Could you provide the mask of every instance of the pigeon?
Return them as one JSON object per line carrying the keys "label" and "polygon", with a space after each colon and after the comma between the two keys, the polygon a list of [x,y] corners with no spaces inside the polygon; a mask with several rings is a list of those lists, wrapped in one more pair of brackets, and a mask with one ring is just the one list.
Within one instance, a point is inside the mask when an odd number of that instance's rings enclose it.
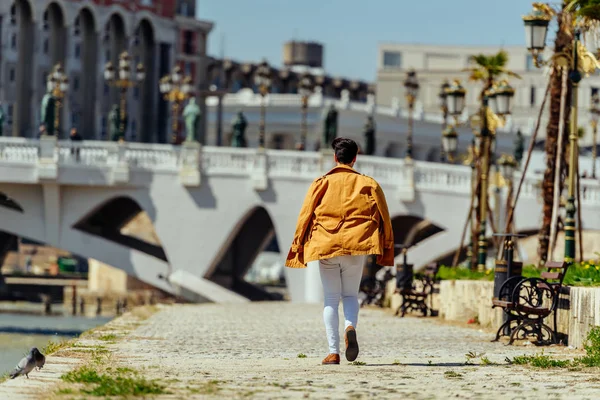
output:
{"label": "pigeon", "polygon": [[10,378],[13,379],[19,376],[24,375],[29,379],[28,375],[36,366],[36,354],[41,354],[38,349],[34,347],[30,351],[28,355],[19,361],[13,373],[11,373]]}
{"label": "pigeon", "polygon": [[42,369],[45,364],[45,357],[37,348],[33,348],[32,351],[35,351],[34,356],[36,364],[37,368],[38,366],[38,371]]}

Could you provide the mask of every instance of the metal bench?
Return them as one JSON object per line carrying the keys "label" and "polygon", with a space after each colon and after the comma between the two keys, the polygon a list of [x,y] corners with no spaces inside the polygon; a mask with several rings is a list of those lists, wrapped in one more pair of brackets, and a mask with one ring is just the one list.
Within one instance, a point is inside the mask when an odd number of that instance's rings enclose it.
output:
{"label": "metal bench", "polygon": [[[508,279],[501,287],[497,298],[492,301],[492,308],[499,307],[508,315],[508,319],[499,328],[494,341],[498,341],[501,336],[509,336],[509,346],[516,340],[535,339],[536,345],[557,344],[557,313],[563,281],[569,266],[566,262],[556,262],[550,261],[545,264],[547,271],[541,272],[541,278],[525,278],[521,276],[515,276]],[[553,314],[553,329],[544,323],[545,319]]]}
{"label": "metal bench", "polygon": [[[400,294],[402,298],[402,302],[394,314],[404,317],[407,312],[412,311],[420,311],[425,316],[429,315],[433,316],[435,313],[432,307],[431,296],[434,291],[434,286],[436,282],[436,276],[439,266],[436,263],[426,266],[423,272],[413,275],[413,264],[398,264],[396,277],[397,281],[397,286],[396,293]],[[429,305],[427,304],[429,299]]]}

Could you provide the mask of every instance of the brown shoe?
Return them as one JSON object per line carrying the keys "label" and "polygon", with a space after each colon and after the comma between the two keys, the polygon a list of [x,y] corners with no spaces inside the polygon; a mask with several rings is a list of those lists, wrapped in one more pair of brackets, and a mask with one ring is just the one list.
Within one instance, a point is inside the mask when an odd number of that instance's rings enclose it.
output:
{"label": "brown shoe", "polygon": [[340,364],[340,358],[339,354],[328,354],[322,362],[323,365],[331,365]]}
{"label": "brown shoe", "polygon": [[345,350],[346,359],[351,362],[357,358],[359,352],[359,348],[356,335],[356,332],[353,326],[349,326],[345,331],[345,338],[346,352]]}

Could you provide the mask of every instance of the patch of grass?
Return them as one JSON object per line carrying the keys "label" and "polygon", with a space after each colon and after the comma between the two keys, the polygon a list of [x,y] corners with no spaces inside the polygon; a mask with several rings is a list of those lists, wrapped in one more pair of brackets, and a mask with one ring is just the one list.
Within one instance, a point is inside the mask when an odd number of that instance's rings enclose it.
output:
{"label": "patch of grass", "polygon": [[351,365],[362,366],[366,365],[366,362],[359,361],[355,361],[351,363]]}
{"label": "patch of grass", "polygon": [[581,357],[579,361],[586,367],[596,367],[600,366],[600,327],[596,326],[591,329],[587,336],[586,341],[584,348],[586,352],[585,356]]}
{"label": "patch of grass", "polygon": [[535,367],[544,369],[551,368],[566,368],[572,366],[574,361],[568,360],[558,360],[554,359],[547,355],[541,354],[534,355],[515,356],[511,361],[512,364],[521,365],[529,365]]}
{"label": "patch of grass", "polygon": [[9,379],[9,373],[5,373],[1,375],[0,376],[0,383],[1,383]]}
{"label": "patch of grass", "polygon": [[113,334],[107,334],[99,337],[98,339],[102,341],[113,341],[117,339],[117,335]]}
{"label": "patch of grass", "polygon": [[507,358],[508,364],[527,365],[539,368],[567,368],[571,370],[579,370],[583,367],[600,367],[600,326],[594,326],[588,333],[584,347],[587,355],[570,360],[557,360],[543,354],[516,356],[512,360]]}
{"label": "patch of grass", "polygon": [[211,381],[204,382],[200,387],[194,388],[194,393],[201,394],[215,394],[221,391],[222,389],[219,385],[224,382],[217,380],[209,380]]}
{"label": "patch of grass", "polygon": [[491,361],[488,357],[482,356],[481,359],[481,365],[497,365],[497,363]]}
{"label": "patch of grass", "polygon": [[460,379],[464,376],[461,374],[451,370],[444,372],[444,377],[447,378],[452,379],[457,378],[455,379]]}
{"label": "patch of grass", "polygon": [[301,353],[300,352],[297,356],[297,358],[307,358],[307,356],[305,354]]}
{"label": "patch of grass", "polygon": [[76,392],[71,388],[61,388],[56,391],[56,393],[61,395],[66,394],[73,394]]}
{"label": "patch of grass", "polygon": [[73,340],[63,340],[59,341],[50,341],[39,351],[46,356],[55,353],[64,348],[68,347],[73,346],[74,343]]}
{"label": "patch of grass", "polygon": [[514,387],[519,387],[523,385],[519,382],[511,382],[510,385]]}
{"label": "patch of grass", "polygon": [[92,383],[99,383],[101,380],[101,378],[97,371],[87,366],[83,366],[67,373],[61,376],[61,379],[66,382],[73,383],[83,383],[87,384]]}
{"label": "patch of grass", "polygon": [[143,396],[155,394],[165,394],[165,387],[154,380],[148,380],[138,376],[132,369],[126,368],[119,368],[107,370],[107,373],[101,373],[94,369],[88,366],[84,366],[60,376],[62,380],[69,383],[78,383],[86,385],[80,391],[85,394],[101,397],[110,396]]}
{"label": "patch of grass", "polygon": [[400,361],[396,359],[397,360],[394,360],[392,364],[395,365],[401,365]]}

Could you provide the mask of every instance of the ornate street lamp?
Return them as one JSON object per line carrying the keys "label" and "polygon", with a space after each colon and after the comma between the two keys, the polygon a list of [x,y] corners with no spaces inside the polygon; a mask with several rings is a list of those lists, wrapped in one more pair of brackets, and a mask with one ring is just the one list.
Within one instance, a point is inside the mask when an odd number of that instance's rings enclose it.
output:
{"label": "ornate street lamp", "polygon": [[47,91],[51,94],[55,101],[54,104],[55,109],[54,122],[54,130],[55,134],[58,134],[60,123],[60,110],[62,106],[62,102],[69,88],[69,80],[63,69],[62,65],[59,63],[53,67],[53,69],[47,77]]}
{"label": "ornate street lamp", "polygon": [[454,126],[451,125],[444,130],[442,140],[444,152],[448,155],[448,161],[452,163],[454,162],[454,157],[457,149],[458,141],[458,134]]}
{"label": "ornate street lamp", "polygon": [[120,121],[119,132],[120,140],[124,140],[126,126],[125,125],[127,102],[127,95],[128,89],[135,86],[145,79],[145,75],[146,75],[144,66],[140,63],[134,69],[131,64],[131,56],[125,51],[119,55],[119,61],[117,71],[110,61],[106,63],[104,71],[104,78],[108,85],[113,86],[118,88],[120,93]]}
{"label": "ornate street lamp", "polygon": [[442,103],[445,108],[444,123],[446,126],[447,122],[447,115],[453,116],[454,124],[451,126],[444,129],[442,136],[442,149],[449,155],[449,159],[452,163],[454,160],[454,153],[456,152],[458,141],[458,134],[455,128],[457,124],[458,117],[463,113],[465,106],[466,89],[461,84],[459,80],[455,80],[450,84],[446,82],[442,85],[442,91],[439,96]]}
{"label": "ornate street lamp", "polygon": [[298,86],[298,91],[302,98],[302,118],[301,135],[301,139],[299,149],[305,152],[306,148],[307,128],[307,116],[308,102],[309,96],[313,93],[314,87],[314,82],[312,76],[308,74],[304,74],[300,80]]}
{"label": "ornate street lamp", "polygon": [[540,9],[536,9],[529,15],[523,17],[525,27],[526,41],[526,47],[532,53],[534,64],[539,67],[541,65],[540,60],[540,55],[544,52],[548,28],[551,18],[552,17]]}
{"label": "ornate street lamp", "polygon": [[[569,69],[568,78],[571,94],[571,118],[570,133],[578,132],[578,88],[584,74],[588,75],[594,72],[598,63],[596,57],[580,42],[581,32],[579,28],[575,28],[572,43],[568,51],[555,53],[548,62],[540,59],[545,47],[545,41],[549,24],[554,14],[547,9],[547,5],[539,3],[533,3],[534,11],[523,18],[526,34],[529,38],[526,46],[533,56],[536,67],[550,64],[559,65]],[[569,134],[569,156],[568,195],[564,228],[565,232],[565,247],[564,260],[570,264],[575,260],[575,218],[576,208],[575,204],[576,176],[578,153],[578,134]]]}
{"label": "ornate street lamp", "polygon": [[259,148],[264,149],[265,145],[265,116],[266,112],[265,97],[269,92],[272,82],[272,72],[270,67],[266,60],[258,66],[255,72],[254,79],[254,84],[259,88],[259,92],[261,96],[261,113],[259,129]]}
{"label": "ornate street lamp", "polygon": [[179,132],[179,120],[182,107],[182,103],[191,97],[193,90],[193,83],[191,77],[182,75],[181,69],[177,64],[171,73],[171,74],[164,76],[159,83],[159,89],[165,100],[172,103],[171,112],[172,110],[172,144],[178,144],[182,141]]}
{"label": "ornate street lamp", "polygon": [[419,89],[419,83],[417,77],[416,71],[412,69],[407,72],[407,76],[404,82],[405,94],[406,99],[408,104],[409,112],[409,123],[407,141],[407,151],[406,156],[408,159],[412,159],[413,141],[412,135],[413,137],[414,110],[414,106],[418,95]]}
{"label": "ornate street lamp", "polygon": [[600,118],[600,97],[597,93],[592,96],[592,106],[590,110],[591,121],[593,142],[592,145],[592,178],[595,179],[596,177],[596,169],[597,147],[597,130],[598,122]]}
{"label": "ornate street lamp", "polygon": [[505,80],[502,80],[499,85],[494,85],[493,90],[488,94],[490,108],[496,115],[501,116],[505,116],[510,114],[512,105],[512,100],[514,96],[515,92],[514,88]]}

